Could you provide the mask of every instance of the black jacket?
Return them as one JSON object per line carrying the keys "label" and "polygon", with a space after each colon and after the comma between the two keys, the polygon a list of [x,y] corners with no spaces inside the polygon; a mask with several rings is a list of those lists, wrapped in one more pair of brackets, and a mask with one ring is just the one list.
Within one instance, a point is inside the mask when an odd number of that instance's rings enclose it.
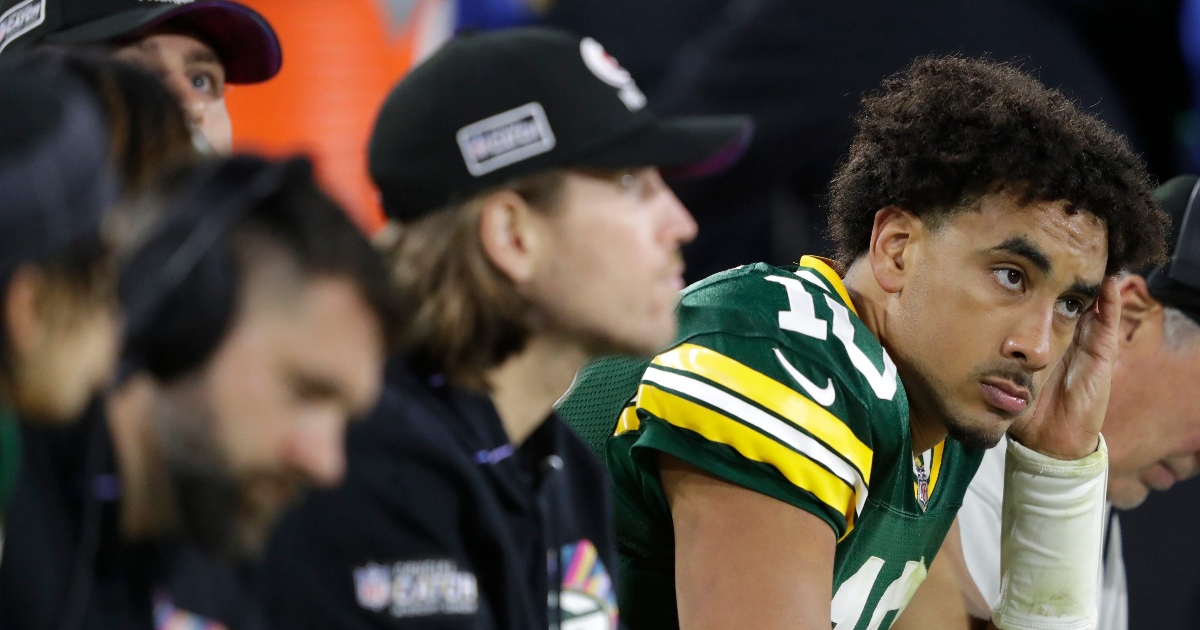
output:
{"label": "black jacket", "polygon": [[120,485],[107,423],[100,404],[95,404],[74,426],[63,428],[23,428],[24,463],[7,515],[4,552],[0,562],[0,628],[7,630],[106,630],[148,630],[157,626],[239,630],[263,628],[263,619],[250,590],[251,576],[212,560],[187,546],[161,542],[132,544],[119,535]]}
{"label": "black jacket", "polygon": [[371,418],[348,432],[348,469],[345,483],[338,490],[313,493],[284,520],[269,551],[265,578],[268,621],[273,628],[424,628],[531,630],[560,627],[559,617],[593,628],[615,628],[615,540],[611,527],[607,475],[582,441],[553,413],[521,448],[512,448],[489,396],[446,387],[440,375],[421,375],[396,360],[389,367],[383,399]]}

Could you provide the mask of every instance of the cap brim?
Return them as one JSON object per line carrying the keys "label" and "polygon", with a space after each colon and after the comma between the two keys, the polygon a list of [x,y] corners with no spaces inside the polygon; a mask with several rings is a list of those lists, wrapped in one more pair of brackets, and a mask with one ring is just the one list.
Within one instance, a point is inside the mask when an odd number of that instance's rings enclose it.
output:
{"label": "cap brim", "polygon": [[1200,179],[1195,175],[1180,175],[1160,185],[1153,193],[1156,201],[1171,219],[1171,247],[1173,248],[1183,221],[1184,216],[1193,197],[1196,193],[1197,184]]}
{"label": "cap brim", "polygon": [[180,30],[197,33],[216,52],[225,68],[227,83],[247,84],[265,81],[275,76],[282,66],[282,50],[275,32],[267,21],[260,14],[246,6],[222,0],[199,0],[185,5],[133,9],[47,36],[45,41],[64,44],[99,43],[130,39],[156,29]]}
{"label": "cap brim", "polygon": [[677,178],[703,177],[720,172],[732,166],[745,152],[753,136],[754,126],[752,119],[742,116],[709,116],[703,117],[660,118],[647,128],[615,140],[580,161],[582,166],[613,168],[652,166],[660,168],[666,177]]}

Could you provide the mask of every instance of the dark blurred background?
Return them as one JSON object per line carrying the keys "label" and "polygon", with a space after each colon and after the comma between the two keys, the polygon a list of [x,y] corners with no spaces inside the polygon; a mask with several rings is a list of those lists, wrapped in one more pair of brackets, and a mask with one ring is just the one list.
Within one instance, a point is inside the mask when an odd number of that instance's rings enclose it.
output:
{"label": "dark blurred background", "polygon": [[1188,166],[1184,129],[1190,100],[1188,76],[1179,43],[1180,2],[1035,0],[866,0],[855,2],[788,0],[560,0],[549,10],[546,21],[594,36],[635,75],[649,96],[652,107],[671,113],[753,113],[759,131],[746,158],[735,169],[713,180],[677,183],[677,191],[702,224],[701,235],[688,252],[692,280],[738,264],[760,260],[795,261],[800,254],[826,252],[824,203],[831,174],[848,146],[860,97],[917,56],[929,54],[962,54],[1018,63],[1127,134],[1157,178],[1168,178]]}

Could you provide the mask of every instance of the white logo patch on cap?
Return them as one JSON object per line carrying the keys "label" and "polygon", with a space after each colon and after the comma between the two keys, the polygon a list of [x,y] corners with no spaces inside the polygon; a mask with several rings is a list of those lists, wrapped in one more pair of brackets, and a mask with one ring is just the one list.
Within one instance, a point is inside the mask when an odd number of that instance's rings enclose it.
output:
{"label": "white logo patch on cap", "polygon": [[602,45],[594,39],[587,37],[580,42],[580,52],[586,66],[600,79],[608,85],[618,88],[618,96],[630,111],[636,112],[644,108],[647,103],[646,97],[636,84],[630,73],[619,64],[616,59],[609,55]]}
{"label": "white logo patch on cap", "polygon": [[0,16],[0,53],[11,42],[42,24],[46,17],[46,0],[27,0],[14,6]]}
{"label": "white logo patch on cap", "polygon": [[556,141],[543,108],[538,102],[532,102],[463,127],[455,135],[469,172],[474,176],[479,177],[526,159],[548,152],[555,147]]}

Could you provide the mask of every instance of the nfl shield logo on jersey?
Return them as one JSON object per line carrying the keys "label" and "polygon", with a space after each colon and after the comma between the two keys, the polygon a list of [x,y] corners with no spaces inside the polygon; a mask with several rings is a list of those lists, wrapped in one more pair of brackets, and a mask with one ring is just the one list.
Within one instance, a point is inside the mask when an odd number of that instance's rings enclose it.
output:
{"label": "nfl shield logo on jersey", "polygon": [[354,578],[358,603],[365,608],[375,611],[379,611],[388,606],[391,600],[392,571],[390,567],[372,563],[354,570]]}

